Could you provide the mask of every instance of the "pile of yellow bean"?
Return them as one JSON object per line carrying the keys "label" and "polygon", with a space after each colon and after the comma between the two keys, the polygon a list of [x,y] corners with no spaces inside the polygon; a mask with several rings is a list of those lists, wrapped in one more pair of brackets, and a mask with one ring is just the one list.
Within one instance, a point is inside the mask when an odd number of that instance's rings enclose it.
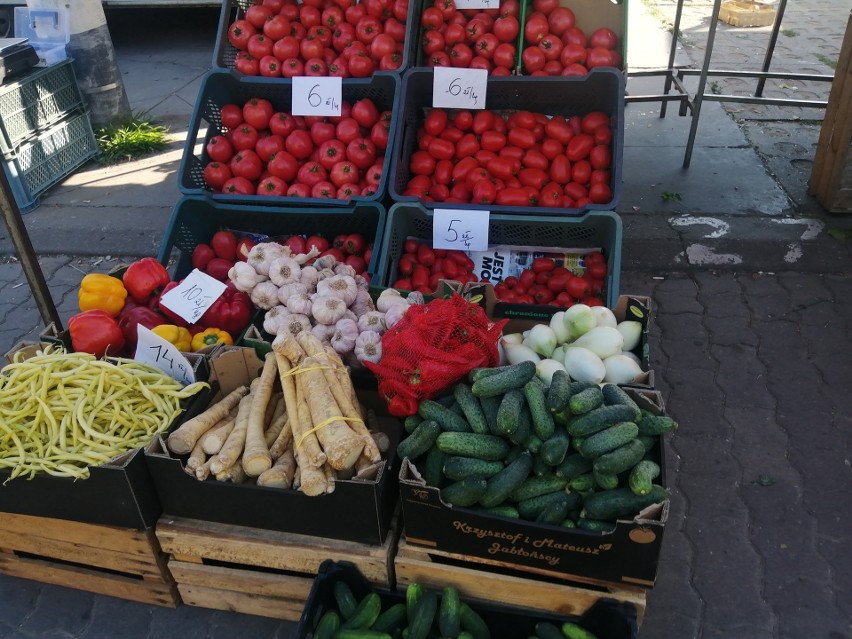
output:
{"label": "pile of yellow bean", "polygon": [[203,381],[184,386],[155,368],[129,359],[98,360],[90,354],[47,351],[25,360],[11,363],[0,369],[0,469],[12,469],[6,481],[19,477],[32,477],[39,473],[82,479],[89,476],[89,466],[101,464],[151,441],[155,435],[166,430],[182,411],[181,402],[208,386]]}

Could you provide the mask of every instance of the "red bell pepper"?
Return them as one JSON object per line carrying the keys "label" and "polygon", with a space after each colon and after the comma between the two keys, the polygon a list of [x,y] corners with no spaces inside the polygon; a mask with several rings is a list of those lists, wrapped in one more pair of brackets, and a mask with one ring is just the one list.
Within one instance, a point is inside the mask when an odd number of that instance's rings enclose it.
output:
{"label": "red bell pepper", "polygon": [[165,267],[153,257],[145,257],[130,264],[123,275],[122,280],[130,295],[137,300],[145,302],[159,289],[167,285],[171,279]]}
{"label": "red bell pepper", "polygon": [[200,318],[198,323],[203,326],[219,328],[236,337],[248,326],[252,318],[254,306],[249,295],[236,289],[232,283],[228,282],[227,287],[223,293],[206,311]]}
{"label": "red bell pepper", "polygon": [[68,321],[68,328],[74,351],[90,353],[100,358],[108,353],[112,355],[120,355],[125,345],[125,340],[121,329],[115,319],[103,310],[93,309],[73,315]]}
{"label": "red bell pepper", "polygon": [[161,324],[170,323],[168,319],[160,313],[145,306],[135,306],[123,309],[118,318],[118,324],[122,331],[126,342],[129,347],[134,348],[138,340],[137,331],[137,326],[141,325],[146,328],[151,329]]}
{"label": "red bell pepper", "polygon": [[189,323],[176,313],[165,307],[161,302],[164,295],[171,290],[179,285],[180,281],[174,281],[166,284],[160,293],[157,298],[157,305],[156,310],[163,314],[174,324],[178,326],[185,327],[189,326]]}

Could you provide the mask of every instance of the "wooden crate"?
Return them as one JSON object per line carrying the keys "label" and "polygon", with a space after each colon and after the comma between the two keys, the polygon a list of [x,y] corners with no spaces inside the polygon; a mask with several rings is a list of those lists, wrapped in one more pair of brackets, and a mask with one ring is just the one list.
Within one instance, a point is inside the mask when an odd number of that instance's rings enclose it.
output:
{"label": "wooden crate", "polygon": [[835,213],[852,213],[852,140],[852,14],[850,14],[839,56],[813,163],[808,189],[827,211]]}
{"label": "wooden crate", "polygon": [[600,581],[598,585],[569,582],[563,579],[518,571],[516,566],[497,561],[489,561],[477,558],[471,562],[468,557],[407,543],[403,537],[399,543],[394,565],[397,587],[402,588],[413,582],[436,588],[453,584],[466,598],[487,602],[493,602],[556,614],[581,615],[600,599],[605,597],[632,604],[636,607],[638,624],[642,622],[645,609],[645,590]]}
{"label": "wooden crate", "polygon": [[160,606],[176,607],[179,602],[176,586],[166,566],[166,559],[161,551],[153,530],[136,530],[25,515],[2,513],[0,517],[0,573],[4,574]]}
{"label": "wooden crate", "polygon": [[388,537],[382,547],[358,543],[167,516],[161,517],[156,527],[156,534],[163,549],[169,556],[168,569],[175,580],[183,604],[288,620],[298,620],[320,565],[326,559],[350,561],[355,564],[368,581],[381,588],[393,588],[393,557],[397,540],[396,525],[392,524]]}

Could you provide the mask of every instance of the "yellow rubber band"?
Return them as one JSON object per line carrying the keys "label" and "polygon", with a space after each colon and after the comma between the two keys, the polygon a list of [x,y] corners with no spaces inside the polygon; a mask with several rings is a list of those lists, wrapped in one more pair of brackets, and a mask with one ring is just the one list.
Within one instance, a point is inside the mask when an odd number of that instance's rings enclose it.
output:
{"label": "yellow rubber band", "polygon": [[323,428],[336,421],[347,421],[351,422],[364,423],[362,419],[354,417],[336,416],[325,420],[304,433],[303,433],[296,444],[296,448],[300,448],[305,438]]}
{"label": "yellow rubber band", "polygon": [[280,377],[287,377],[301,373],[310,371],[321,370],[333,370],[335,367],[327,366],[311,366],[309,367],[297,366],[292,368],[288,371],[280,374]]}

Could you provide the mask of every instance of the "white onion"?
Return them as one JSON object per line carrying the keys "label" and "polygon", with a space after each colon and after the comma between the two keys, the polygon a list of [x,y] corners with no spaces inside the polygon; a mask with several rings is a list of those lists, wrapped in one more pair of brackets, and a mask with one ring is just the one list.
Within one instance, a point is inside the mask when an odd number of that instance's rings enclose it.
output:
{"label": "white onion", "polygon": [[616,354],[603,360],[606,372],[604,379],[605,382],[620,384],[628,383],[643,373],[641,368],[630,358],[621,354]]}
{"label": "white onion", "polygon": [[575,340],[571,345],[589,349],[602,360],[623,350],[624,338],[622,334],[616,328],[608,327],[595,327]]}
{"label": "white onion", "polygon": [[566,370],[564,365],[559,361],[552,359],[542,359],[536,366],[536,375],[550,387],[553,375],[558,370]]}
{"label": "white onion", "polygon": [[557,345],[557,338],[555,333],[548,325],[542,324],[536,324],[530,331],[528,338],[530,348],[543,357],[549,357]]}
{"label": "white onion", "polygon": [[576,304],[566,309],[564,317],[570,336],[572,340],[578,338],[592,329],[596,326],[595,316],[592,310],[588,305],[582,304]]}
{"label": "white onion", "polygon": [[628,351],[632,351],[639,345],[642,334],[642,326],[640,322],[632,320],[626,320],[621,322],[617,325],[617,329],[622,335],[624,339],[623,350]]}
{"label": "white onion", "polygon": [[555,313],[551,318],[549,325],[554,332],[556,336],[558,344],[565,344],[570,338],[570,332],[565,320],[565,311],[560,311]]}
{"label": "white onion", "polygon": [[604,378],[606,374],[606,369],[602,361],[596,354],[585,348],[572,346],[566,349],[564,365],[567,371],[572,380],[585,382],[600,383]]}
{"label": "white onion", "polygon": [[506,353],[506,358],[509,364],[516,364],[525,361],[530,361],[537,363],[542,359],[532,349],[521,344],[509,344],[502,342]]}
{"label": "white onion", "polygon": [[607,326],[615,328],[618,322],[615,316],[611,310],[604,306],[593,306],[592,310],[597,326]]}

